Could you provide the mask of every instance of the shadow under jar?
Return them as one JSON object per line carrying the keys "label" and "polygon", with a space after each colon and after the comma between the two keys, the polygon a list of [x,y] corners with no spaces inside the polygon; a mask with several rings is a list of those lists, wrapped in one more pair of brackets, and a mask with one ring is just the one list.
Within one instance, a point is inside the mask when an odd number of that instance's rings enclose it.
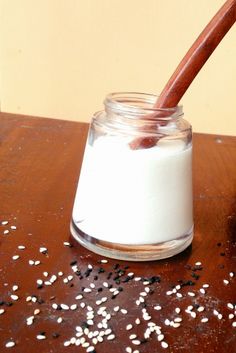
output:
{"label": "shadow under jar", "polygon": [[192,133],[190,124],[184,119],[181,105],[170,109],[154,109],[153,107],[158,97],[147,93],[109,93],[104,102],[105,110],[97,113],[93,116],[89,131],[78,185],[73,209],[71,225],[71,233],[81,244],[90,250],[101,255],[124,260],[137,261],[155,260],[170,257],[182,251],[191,244],[193,236],[192,197]]}

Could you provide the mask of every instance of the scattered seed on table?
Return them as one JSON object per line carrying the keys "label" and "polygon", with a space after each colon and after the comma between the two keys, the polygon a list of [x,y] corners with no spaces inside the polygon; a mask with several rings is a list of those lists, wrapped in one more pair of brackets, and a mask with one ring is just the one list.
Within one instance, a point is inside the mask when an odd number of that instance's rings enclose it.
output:
{"label": "scattered seed on table", "polygon": [[65,348],[66,347],[71,345],[71,342],[69,341],[65,341],[64,344]]}
{"label": "scattered seed on table", "polygon": [[58,317],[60,318],[57,318],[57,323],[62,323],[63,322],[63,318],[62,317]]}
{"label": "scattered seed on table", "polygon": [[15,342],[13,341],[8,341],[5,345],[6,348],[10,348],[15,346]]}
{"label": "scattered seed on table", "polygon": [[16,301],[20,298],[16,295],[13,295],[13,294],[10,296],[12,300]]}
{"label": "scattered seed on table", "polygon": [[46,339],[46,336],[43,334],[39,334],[35,337],[39,340],[43,340]]}
{"label": "scattered seed on table", "polygon": [[236,322],[235,320],[232,324],[232,327],[236,327]]}
{"label": "scattered seed on table", "polygon": [[205,317],[206,318],[202,318],[201,321],[203,323],[209,322],[208,321],[209,319]]}
{"label": "scattered seed on table", "polygon": [[14,226],[9,227],[13,230],[16,230],[17,228],[17,227],[13,225]]}
{"label": "scattered seed on table", "polygon": [[132,324],[128,324],[126,327],[126,330],[131,330],[133,328]]}
{"label": "scattered seed on table", "polygon": [[116,337],[115,336],[114,334],[109,334],[111,335],[107,336],[107,340],[112,340]]}
{"label": "scattered seed on table", "polygon": [[199,312],[202,312],[206,309],[202,306],[201,306],[197,308],[198,313]]}
{"label": "scattered seed on table", "polygon": [[8,221],[2,221],[1,223],[2,225],[6,225],[10,222]]}
{"label": "scattered seed on table", "polygon": [[13,285],[12,289],[13,291],[17,291],[19,289],[18,285]]}
{"label": "scattered seed on table", "polygon": [[230,284],[229,283],[229,281],[225,279],[224,278],[223,283],[226,285]]}
{"label": "scattered seed on table", "polygon": [[12,258],[13,260],[17,260],[21,257],[18,255],[13,255]]}
{"label": "scattered seed on table", "polygon": [[161,344],[162,348],[165,348],[163,349],[168,348],[168,344],[164,341],[162,341]]}
{"label": "scattered seed on table", "polygon": [[4,230],[3,234],[5,234],[3,235],[9,234],[9,230]]}
{"label": "scattered seed on table", "polygon": [[230,309],[234,309],[234,305],[231,303],[227,303],[227,307]]}
{"label": "scattered seed on table", "polygon": [[19,245],[18,248],[20,250],[25,250],[26,247],[23,245]]}
{"label": "scattered seed on table", "polygon": [[234,314],[230,313],[228,316],[229,319],[233,319],[234,318]]}
{"label": "scattered seed on table", "polygon": [[138,326],[141,322],[139,318],[136,318],[135,322]]}
{"label": "scattered seed on table", "polygon": [[0,309],[0,315],[1,315],[6,311],[4,309]]}
{"label": "scattered seed on table", "polygon": [[126,347],[126,349],[125,349],[127,353],[132,353],[132,351],[131,347]]}

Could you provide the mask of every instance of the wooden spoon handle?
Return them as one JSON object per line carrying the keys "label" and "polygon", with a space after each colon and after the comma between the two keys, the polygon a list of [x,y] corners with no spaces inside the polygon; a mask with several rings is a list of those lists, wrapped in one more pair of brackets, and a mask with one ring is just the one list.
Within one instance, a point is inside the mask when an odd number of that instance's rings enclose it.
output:
{"label": "wooden spoon handle", "polygon": [[236,20],[236,0],[227,0],[205,28],[186,54],[167,83],[154,106],[156,108],[170,108],[176,106],[194,79],[197,74],[228,31],[232,26]]}

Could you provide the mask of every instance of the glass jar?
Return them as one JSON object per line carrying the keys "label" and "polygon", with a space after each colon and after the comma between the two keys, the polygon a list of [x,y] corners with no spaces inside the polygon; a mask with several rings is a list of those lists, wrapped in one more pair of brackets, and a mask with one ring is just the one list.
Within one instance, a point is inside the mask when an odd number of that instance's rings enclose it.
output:
{"label": "glass jar", "polygon": [[192,242],[193,232],[192,201],[192,133],[190,124],[184,119],[181,105],[170,109],[157,109],[153,108],[157,98],[154,94],[132,93],[113,93],[108,95],[104,101],[105,111],[98,112],[93,116],[89,131],[73,210],[71,226],[71,233],[83,246],[101,255],[124,260],[141,261],[160,259],[172,256],[182,251]]}

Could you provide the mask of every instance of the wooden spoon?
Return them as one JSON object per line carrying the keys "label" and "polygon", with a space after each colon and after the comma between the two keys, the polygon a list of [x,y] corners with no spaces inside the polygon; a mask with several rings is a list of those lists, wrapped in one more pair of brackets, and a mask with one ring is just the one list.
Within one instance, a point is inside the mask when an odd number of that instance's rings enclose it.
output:
{"label": "wooden spoon", "polygon": [[[182,97],[200,70],[223,38],[235,22],[236,20],[236,0],[227,0],[224,4],[208,24],[188,51],[174,72],[161,93],[154,106],[154,109],[172,108],[176,107]],[[149,148],[155,145],[158,140],[156,137],[142,137],[134,140],[129,144],[131,149]],[[163,117],[163,113],[158,114],[158,111],[155,115],[158,121],[158,115]]]}

